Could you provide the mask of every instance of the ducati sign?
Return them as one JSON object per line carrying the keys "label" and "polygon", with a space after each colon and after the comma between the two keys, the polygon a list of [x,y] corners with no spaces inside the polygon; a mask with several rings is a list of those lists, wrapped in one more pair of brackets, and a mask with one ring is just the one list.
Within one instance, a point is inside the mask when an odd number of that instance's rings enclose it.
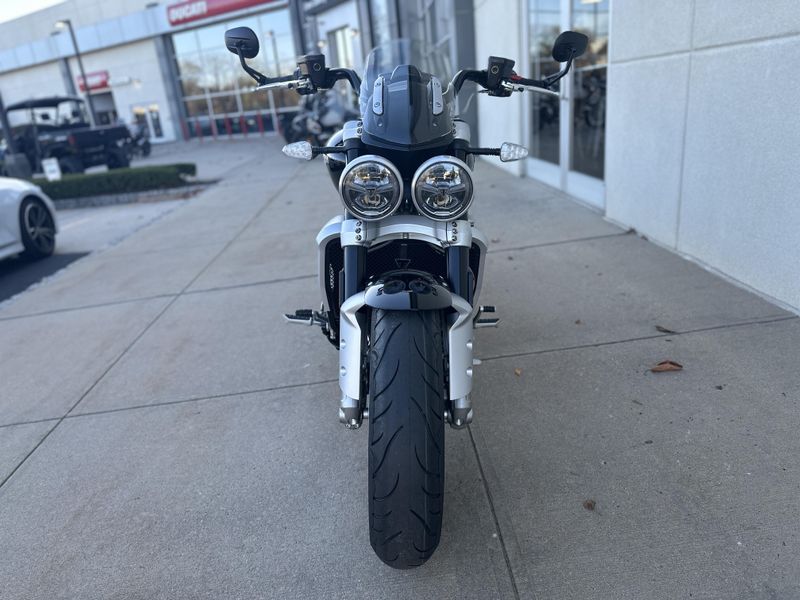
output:
{"label": "ducati sign", "polygon": [[167,14],[170,25],[179,25],[241,9],[271,2],[275,0],[188,0],[167,7]]}

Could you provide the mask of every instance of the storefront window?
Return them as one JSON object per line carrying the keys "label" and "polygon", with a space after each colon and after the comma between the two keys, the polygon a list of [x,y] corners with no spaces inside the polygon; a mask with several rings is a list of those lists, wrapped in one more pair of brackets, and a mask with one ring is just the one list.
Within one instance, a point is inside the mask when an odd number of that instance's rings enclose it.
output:
{"label": "storefront window", "polygon": [[232,95],[227,96],[219,96],[211,98],[212,110],[214,114],[222,114],[237,113],[239,112],[237,104],[236,97]]}
{"label": "storefront window", "polygon": [[572,13],[573,29],[587,35],[590,41],[586,53],[575,61],[574,70],[573,137],[571,147],[571,169],[600,179],[604,176],[605,119],[608,36],[608,22],[609,0],[595,1],[573,0]]}
{"label": "storefront window", "polygon": [[184,103],[185,105],[187,114],[191,117],[204,116],[208,116],[208,104],[206,98],[200,99],[188,100]]}
{"label": "storefront window", "polygon": [[[551,53],[554,42],[560,32],[560,21],[561,17],[560,0],[530,0],[530,37],[531,75],[525,75],[536,80],[558,71],[559,65],[553,61]],[[560,133],[559,118],[559,98],[542,94],[531,94],[532,113],[531,118],[532,133],[529,151],[532,157],[554,164],[559,162]]]}
{"label": "storefront window", "polygon": [[392,38],[393,26],[395,19],[393,19],[391,3],[389,0],[370,0],[369,5],[371,16],[373,42],[374,46],[379,46],[391,40]]}
{"label": "storefront window", "polygon": [[255,82],[242,71],[237,58],[224,48],[224,32],[231,27],[246,26],[254,30],[260,38],[261,50],[259,56],[247,62],[268,76],[292,73],[296,66],[296,55],[288,9],[280,9],[223,23],[218,23],[174,34],[172,40],[184,104],[189,119],[184,130],[191,136],[215,133],[220,135],[244,133],[251,130],[266,131],[273,130],[274,112],[297,110],[297,95],[294,91],[284,90],[253,92]]}

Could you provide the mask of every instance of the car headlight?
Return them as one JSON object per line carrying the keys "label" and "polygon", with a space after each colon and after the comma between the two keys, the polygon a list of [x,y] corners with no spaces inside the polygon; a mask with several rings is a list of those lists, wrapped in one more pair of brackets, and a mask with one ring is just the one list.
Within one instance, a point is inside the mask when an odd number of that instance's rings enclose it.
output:
{"label": "car headlight", "polygon": [[357,217],[368,221],[377,220],[388,216],[395,212],[401,203],[403,195],[403,183],[399,172],[389,161],[382,157],[375,155],[364,155],[348,163],[344,169],[340,178],[339,187],[345,207]]}
{"label": "car headlight", "polygon": [[467,213],[473,199],[473,186],[470,170],[466,163],[454,157],[448,156],[436,156],[423,163],[417,170],[412,183],[414,204],[419,212],[423,215],[437,221],[448,221],[457,219]]}

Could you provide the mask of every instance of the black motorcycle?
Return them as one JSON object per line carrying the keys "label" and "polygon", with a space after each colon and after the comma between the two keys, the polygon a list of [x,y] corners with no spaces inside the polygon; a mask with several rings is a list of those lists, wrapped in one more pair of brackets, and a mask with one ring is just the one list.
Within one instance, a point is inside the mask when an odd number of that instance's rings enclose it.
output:
{"label": "black motorcycle", "polygon": [[131,137],[125,147],[126,153],[130,162],[135,156],[148,157],[151,153],[151,143],[149,137],[149,131],[146,125],[141,123],[135,123],[128,126]]}
{"label": "black motorcycle", "polygon": [[256,57],[260,43],[251,29],[240,27],[226,32],[226,47],[238,56],[243,69],[257,81],[260,89],[283,87],[308,95],[332,88],[337,81],[346,79],[359,94],[361,118],[348,123],[321,148],[304,141],[285,146],[285,155],[308,160],[322,154],[345,210],[327,223],[317,236],[322,309],[300,310],[286,317],[291,322],[319,326],[327,339],[339,349],[340,421],[353,430],[369,419],[368,470],[370,543],[380,559],[395,569],[420,566],[432,555],[440,540],[444,501],[445,423],[459,430],[472,421],[473,329],[497,325],[493,307],[479,305],[487,245],[484,237],[467,215],[473,200],[473,168],[475,155],[496,155],[502,162],[526,157],[526,148],[505,142],[500,148],[472,147],[468,125],[454,115],[454,99],[467,81],[474,82],[492,96],[509,97],[514,91],[533,90],[556,94],[549,89],[568,72],[574,59],[586,50],[587,36],[564,31],[554,43],[553,59],[566,63],[560,72],[537,81],[516,75],[513,60],[490,56],[486,70],[461,70],[449,81],[443,57],[402,39],[377,48],[370,53],[363,82],[353,70],[326,67],[323,55],[304,55],[292,76],[268,78],[248,66],[245,59]]}
{"label": "black motorcycle", "polygon": [[288,144],[303,140],[318,144],[325,144],[333,134],[340,130],[347,121],[358,118],[359,114],[347,106],[340,95],[334,90],[322,90],[316,94],[303,96],[298,105],[298,112],[293,114],[281,113],[280,118],[281,133]]}

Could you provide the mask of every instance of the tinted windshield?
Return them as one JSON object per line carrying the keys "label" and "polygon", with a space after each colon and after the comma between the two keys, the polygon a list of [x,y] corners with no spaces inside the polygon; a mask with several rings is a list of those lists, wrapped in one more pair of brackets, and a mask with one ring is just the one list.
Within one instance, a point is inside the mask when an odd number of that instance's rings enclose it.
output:
{"label": "tinted windshield", "polygon": [[362,80],[360,95],[361,112],[363,113],[371,95],[376,78],[383,74],[391,74],[397,65],[413,65],[422,72],[432,75],[440,80],[443,88],[446,88],[452,76],[449,58],[445,53],[426,44],[414,40],[404,39],[397,39],[378,46],[371,51],[367,58],[365,70]]}

